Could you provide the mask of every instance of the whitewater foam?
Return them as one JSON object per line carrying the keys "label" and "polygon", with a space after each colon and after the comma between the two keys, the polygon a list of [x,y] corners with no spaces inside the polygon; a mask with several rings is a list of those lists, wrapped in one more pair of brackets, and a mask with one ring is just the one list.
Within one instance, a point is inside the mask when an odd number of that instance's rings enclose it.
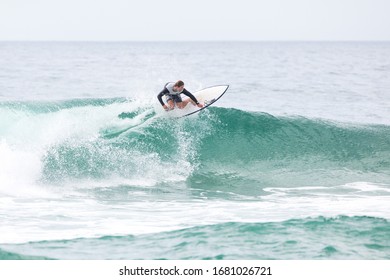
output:
{"label": "whitewater foam", "polygon": [[[289,219],[321,216],[328,217],[334,217],[339,215],[354,216],[369,216],[390,219],[388,208],[390,198],[381,196],[372,197],[318,196],[305,196],[303,193],[301,197],[282,196],[269,196],[263,197],[258,201],[191,200],[167,201],[158,200],[154,201],[147,200],[139,201],[118,201],[114,204],[108,203],[109,199],[101,201],[80,196],[72,196],[68,194],[67,198],[46,200],[40,199],[30,199],[20,204],[18,200],[6,198],[2,198],[1,202],[4,207],[1,211],[2,216],[7,217],[7,223],[3,223],[2,243],[21,243],[31,241],[65,239],[71,239],[83,237],[98,237],[106,235],[136,235],[169,231],[197,226],[231,222],[251,223],[284,221]],[[26,227],[26,222],[37,220],[42,221],[33,227]],[[137,192],[131,192],[130,195],[137,195]],[[11,234],[18,231],[18,235]]]}
{"label": "whitewater foam", "polygon": [[34,151],[28,150],[23,150],[12,147],[3,139],[0,143],[0,193],[3,195],[9,195],[21,197],[26,197],[47,196],[49,192],[38,186],[37,182],[40,177],[42,170],[42,163],[38,155]]}

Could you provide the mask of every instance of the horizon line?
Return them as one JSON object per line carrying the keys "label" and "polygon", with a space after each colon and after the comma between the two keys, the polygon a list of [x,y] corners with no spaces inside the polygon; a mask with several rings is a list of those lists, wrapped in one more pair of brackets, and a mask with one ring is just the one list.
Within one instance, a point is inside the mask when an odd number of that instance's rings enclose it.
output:
{"label": "horizon line", "polygon": [[24,40],[20,39],[12,40],[4,40],[0,39],[0,43],[13,42],[26,42],[24,43],[33,42],[54,42],[52,43],[60,42],[70,42],[75,43],[79,42],[81,43],[85,42],[98,43],[100,42],[105,43],[126,43],[124,42],[133,43],[198,43],[216,43],[231,42],[236,43],[245,42],[249,43],[253,42],[266,43],[281,42],[279,43],[287,42],[285,43],[304,42],[310,43],[323,42],[371,42],[390,42],[390,39],[382,39],[378,40],[368,39],[361,40],[349,39],[341,39],[336,40],[332,39],[310,40],[305,39],[289,40],[282,39],[268,40],[239,40],[235,39],[225,40],[105,40],[101,39],[95,40],[82,40],[62,39],[58,40],[44,39]]}

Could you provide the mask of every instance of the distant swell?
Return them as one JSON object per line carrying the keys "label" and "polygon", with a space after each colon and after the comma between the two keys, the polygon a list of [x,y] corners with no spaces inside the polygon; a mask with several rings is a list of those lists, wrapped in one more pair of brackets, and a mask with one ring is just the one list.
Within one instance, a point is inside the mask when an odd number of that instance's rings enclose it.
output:
{"label": "distant swell", "polygon": [[38,256],[32,256],[21,254],[5,251],[0,249],[0,260],[47,260],[51,258],[49,258]]}
{"label": "distant swell", "polygon": [[[233,222],[187,228],[181,230],[134,236],[106,236],[99,238],[81,238],[69,240],[60,240],[33,242],[24,244],[4,245],[8,250],[19,252],[26,252],[30,254],[52,258],[68,259],[77,259],[81,258],[90,259],[100,258],[107,249],[115,246],[116,250],[111,250],[105,259],[390,259],[390,246],[388,239],[390,232],[390,222],[384,219],[361,216],[339,216],[334,218],[321,217],[289,220],[282,222],[254,223],[237,223]],[[23,257],[16,253],[6,253],[0,250],[0,259],[18,259]],[[246,242],[237,244],[236,240],[245,239]]]}

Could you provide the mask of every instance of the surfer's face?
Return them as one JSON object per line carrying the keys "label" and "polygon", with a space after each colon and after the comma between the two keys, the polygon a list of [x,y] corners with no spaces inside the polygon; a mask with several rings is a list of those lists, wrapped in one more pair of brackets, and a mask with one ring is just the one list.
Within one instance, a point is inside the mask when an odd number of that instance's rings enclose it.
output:
{"label": "surfer's face", "polygon": [[179,87],[175,86],[174,89],[175,91],[179,91],[179,92],[183,91],[184,87],[184,85]]}

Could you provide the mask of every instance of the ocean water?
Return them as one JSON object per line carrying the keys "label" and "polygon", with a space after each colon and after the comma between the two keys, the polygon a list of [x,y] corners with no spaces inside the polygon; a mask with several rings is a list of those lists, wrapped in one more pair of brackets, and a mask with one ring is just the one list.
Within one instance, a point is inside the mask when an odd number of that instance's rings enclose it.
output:
{"label": "ocean water", "polygon": [[[390,42],[161,42],[0,42],[0,259],[390,259]],[[216,104],[196,115],[181,119],[168,118],[155,97],[166,82],[182,79],[190,92],[214,85],[229,84],[230,88]]]}

